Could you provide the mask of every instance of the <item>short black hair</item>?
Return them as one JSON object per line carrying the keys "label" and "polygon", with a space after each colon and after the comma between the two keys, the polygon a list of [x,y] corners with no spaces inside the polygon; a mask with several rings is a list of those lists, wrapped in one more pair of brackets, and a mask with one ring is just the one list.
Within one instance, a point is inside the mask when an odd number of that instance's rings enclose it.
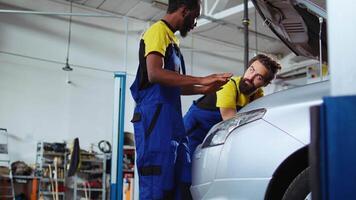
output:
{"label": "short black hair", "polygon": [[168,6],[167,13],[172,13],[179,9],[181,6],[185,5],[189,10],[193,10],[199,7],[200,5],[200,1],[202,0],[169,0]]}
{"label": "short black hair", "polygon": [[274,79],[276,74],[281,68],[280,64],[278,63],[268,56],[263,54],[258,54],[249,61],[248,66],[248,67],[252,66],[250,65],[257,60],[262,63],[264,67],[265,67],[268,69],[269,73],[268,77],[266,77],[266,83],[269,83]]}

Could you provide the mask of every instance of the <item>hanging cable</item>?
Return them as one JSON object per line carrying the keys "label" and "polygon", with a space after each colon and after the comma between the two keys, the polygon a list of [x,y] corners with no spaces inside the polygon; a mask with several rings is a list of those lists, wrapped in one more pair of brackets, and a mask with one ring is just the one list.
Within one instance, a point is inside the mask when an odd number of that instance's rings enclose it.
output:
{"label": "hanging cable", "polygon": [[[31,56],[20,54],[11,52],[1,51],[0,49],[0,54],[8,55],[12,56],[16,56],[16,57],[28,59],[44,62],[56,64],[60,64],[61,65],[66,64],[64,63],[59,61],[42,58]],[[77,68],[81,68],[82,69],[95,71],[99,72],[112,73],[116,73],[117,71],[108,70],[92,67],[88,66],[76,65],[71,65],[74,66]]]}
{"label": "hanging cable", "polygon": [[[70,43],[71,41],[71,29],[72,19],[72,15],[70,15],[69,18],[69,27],[68,36],[67,51],[66,62],[65,67],[62,68],[63,70],[67,72],[67,78],[66,82],[69,84],[71,84],[70,75],[70,73],[73,69],[70,67],[69,62]],[[70,13],[72,13],[72,0],[70,2]]]}
{"label": "hanging cable", "polygon": [[[72,21],[72,17],[70,14],[69,21],[69,30],[68,34],[67,49],[67,53],[66,62],[68,63],[70,49],[71,35],[71,29]],[[72,0],[70,3],[70,13],[72,13]]]}

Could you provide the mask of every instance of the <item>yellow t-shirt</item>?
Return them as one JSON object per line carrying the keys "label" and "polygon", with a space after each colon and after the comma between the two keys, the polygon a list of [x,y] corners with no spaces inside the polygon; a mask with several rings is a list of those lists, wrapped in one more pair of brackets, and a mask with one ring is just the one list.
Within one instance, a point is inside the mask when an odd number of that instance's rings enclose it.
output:
{"label": "yellow t-shirt", "polygon": [[168,27],[166,23],[161,20],[151,26],[144,34],[142,38],[144,40],[145,46],[145,52],[144,57],[146,57],[149,53],[153,52],[157,52],[165,56],[165,54],[166,50],[170,43],[175,43],[178,47],[179,45],[179,41],[176,35],[174,35],[173,31]]}
{"label": "yellow t-shirt", "polygon": [[[216,106],[222,108],[231,108],[235,109],[238,107],[242,107],[249,103],[251,101],[255,99],[259,98],[263,96],[263,90],[260,88],[250,97],[241,93],[238,86],[241,79],[241,77],[239,76],[236,76],[232,77],[233,80],[228,81],[223,87],[221,90],[217,91],[217,95]],[[235,83],[233,81],[234,79]]]}

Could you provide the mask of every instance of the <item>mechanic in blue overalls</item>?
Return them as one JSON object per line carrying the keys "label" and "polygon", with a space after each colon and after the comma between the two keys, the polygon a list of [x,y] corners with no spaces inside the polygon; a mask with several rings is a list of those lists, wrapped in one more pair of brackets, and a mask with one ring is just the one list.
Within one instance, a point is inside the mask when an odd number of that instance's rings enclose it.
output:
{"label": "mechanic in blue overalls", "polygon": [[222,121],[234,117],[240,109],[249,103],[263,96],[263,92],[262,87],[267,86],[274,78],[277,72],[281,67],[279,64],[269,57],[263,54],[259,54],[251,59],[248,64],[248,68],[245,72],[243,76],[233,76],[228,83],[224,85],[222,89],[216,92],[204,96],[193,102],[190,108],[184,117],[184,123],[188,137],[188,141],[189,151],[192,157],[197,146],[202,143],[208,132],[214,125]]}
{"label": "mechanic in blue overalls", "polygon": [[139,176],[139,199],[189,199],[189,184],[184,184],[191,178],[181,173],[179,168],[190,162],[189,156],[183,153],[177,156],[178,149],[183,149],[179,152],[187,152],[187,146],[182,143],[185,135],[185,131],[182,116],[180,95],[201,94],[205,94],[217,91],[221,86],[225,84],[232,75],[231,73],[215,74],[204,77],[195,77],[185,75],[185,69],[183,57],[179,49],[179,41],[177,37],[174,33],[179,30],[181,36],[185,37],[189,31],[195,27],[197,18],[200,14],[200,0],[170,0],[167,13],[162,19],[151,26],[143,35],[140,42],[139,55],[139,65],[136,78],[130,89],[136,104],[132,121],[134,125],[135,139],[137,158],[136,162]]}
{"label": "mechanic in blue overalls", "polygon": [[243,76],[233,76],[228,83],[224,85],[222,89],[216,92],[204,96],[193,102],[193,103],[184,117],[184,123],[188,137],[188,141],[189,151],[192,157],[197,146],[202,143],[208,132],[214,125],[222,121],[234,117],[240,109],[249,103],[263,96],[263,92],[262,87],[267,86],[274,78],[276,74],[281,68],[279,64],[269,57],[263,54],[258,54],[249,61],[248,67]]}

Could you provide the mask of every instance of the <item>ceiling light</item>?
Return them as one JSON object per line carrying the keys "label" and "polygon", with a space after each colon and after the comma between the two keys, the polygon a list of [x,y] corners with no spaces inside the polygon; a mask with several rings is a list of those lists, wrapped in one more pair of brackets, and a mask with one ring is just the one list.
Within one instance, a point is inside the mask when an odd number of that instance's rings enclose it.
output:
{"label": "ceiling light", "polygon": [[67,71],[73,71],[73,68],[71,68],[68,62],[68,58],[66,61],[65,67],[62,68],[62,70]]}

